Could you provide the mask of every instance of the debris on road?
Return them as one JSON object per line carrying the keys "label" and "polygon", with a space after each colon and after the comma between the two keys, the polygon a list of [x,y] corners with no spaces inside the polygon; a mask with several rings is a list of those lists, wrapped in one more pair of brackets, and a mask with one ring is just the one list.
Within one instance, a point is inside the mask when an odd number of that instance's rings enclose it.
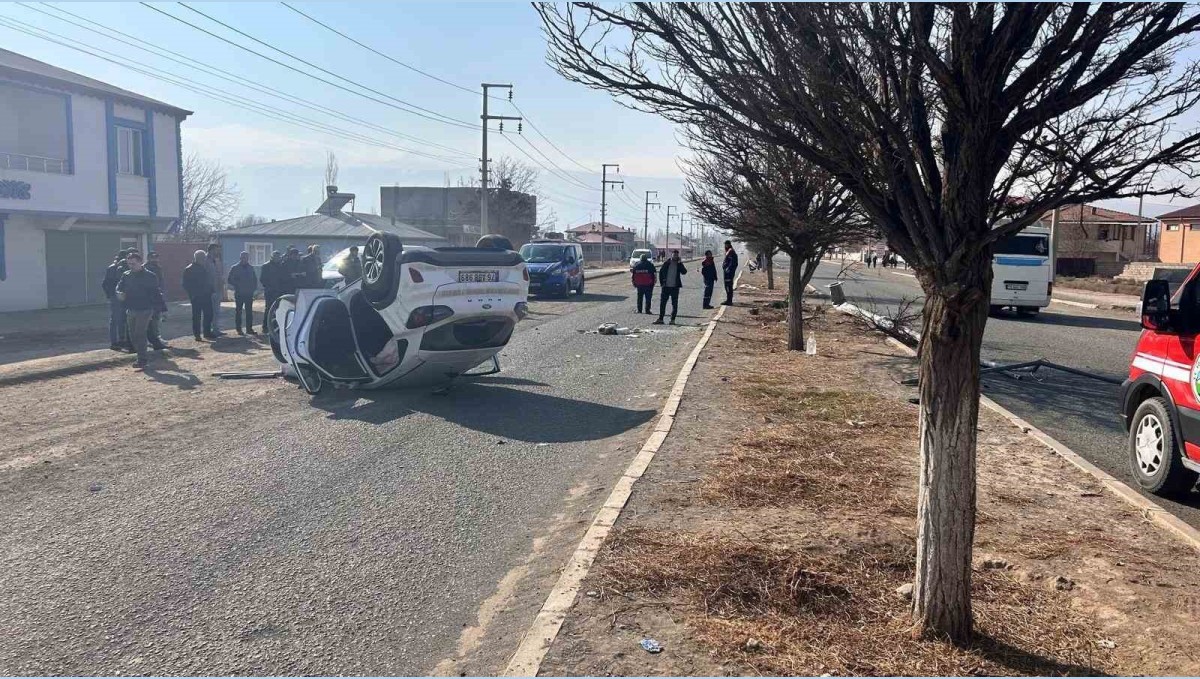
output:
{"label": "debris on road", "polygon": [[656,654],[660,653],[663,649],[662,645],[656,640],[649,638],[643,638],[639,644],[647,653]]}

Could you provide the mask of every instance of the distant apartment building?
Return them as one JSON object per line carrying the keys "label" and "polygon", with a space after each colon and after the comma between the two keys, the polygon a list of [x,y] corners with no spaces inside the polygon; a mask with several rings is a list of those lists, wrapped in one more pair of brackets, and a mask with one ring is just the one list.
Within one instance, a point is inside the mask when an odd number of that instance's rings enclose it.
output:
{"label": "distant apartment building", "polygon": [[0,312],[104,302],[101,280],[118,249],[136,246],[146,252],[152,234],[166,232],[181,214],[182,176],[180,124],[191,112],[0,48]]}
{"label": "distant apartment building", "polygon": [[[390,218],[444,238],[452,245],[460,246],[474,245],[481,235],[479,201],[479,189],[472,187],[404,187],[395,186],[380,188],[381,217]],[[495,192],[489,203],[489,232],[506,236],[518,247],[531,239],[536,224],[537,208],[537,196],[516,192]]]}

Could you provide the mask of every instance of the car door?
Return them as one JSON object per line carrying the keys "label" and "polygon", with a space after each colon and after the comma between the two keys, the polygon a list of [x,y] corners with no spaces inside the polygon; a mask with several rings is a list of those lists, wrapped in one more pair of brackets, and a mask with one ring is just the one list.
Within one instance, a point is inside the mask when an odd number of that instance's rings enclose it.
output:
{"label": "car door", "polygon": [[298,373],[303,379],[305,375],[302,364],[315,368],[327,378],[337,381],[362,381],[370,378],[361,358],[354,335],[348,308],[335,291],[326,289],[302,289],[297,292],[296,309],[294,320],[288,330],[289,345]]}

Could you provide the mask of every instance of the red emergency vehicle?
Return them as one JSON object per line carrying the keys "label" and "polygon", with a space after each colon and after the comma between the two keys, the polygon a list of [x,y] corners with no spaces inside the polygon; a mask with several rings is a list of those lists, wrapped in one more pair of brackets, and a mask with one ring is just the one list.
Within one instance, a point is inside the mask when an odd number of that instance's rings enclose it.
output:
{"label": "red emergency vehicle", "polygon": [[1189,492],[1200,477],[1200,345],[1196,341],[1200,331],[1200,279],[1197,266],[1171,296],[1168,280],[1152,280],[1147,283],[1143,296],[1141,318],[1142,332],[1131,360],[1130,372],[1120,391],[1121,414],[1124,427],[1129,434],[1128,447],[1131,471],[1139,486],[1147,491],[1162,495],[1177,495]]}

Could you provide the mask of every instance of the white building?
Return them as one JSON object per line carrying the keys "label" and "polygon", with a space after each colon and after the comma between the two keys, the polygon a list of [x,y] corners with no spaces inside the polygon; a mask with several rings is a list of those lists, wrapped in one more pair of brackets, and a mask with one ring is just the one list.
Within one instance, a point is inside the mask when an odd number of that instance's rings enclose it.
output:
{"label": "white building", "polygon": [[0,312],[104,302],[101,281],[117,250],[136,245],[145,253],[152,233],[166,232],[181,213],[182,175],[180,124],[190,112],[0,48]]}

